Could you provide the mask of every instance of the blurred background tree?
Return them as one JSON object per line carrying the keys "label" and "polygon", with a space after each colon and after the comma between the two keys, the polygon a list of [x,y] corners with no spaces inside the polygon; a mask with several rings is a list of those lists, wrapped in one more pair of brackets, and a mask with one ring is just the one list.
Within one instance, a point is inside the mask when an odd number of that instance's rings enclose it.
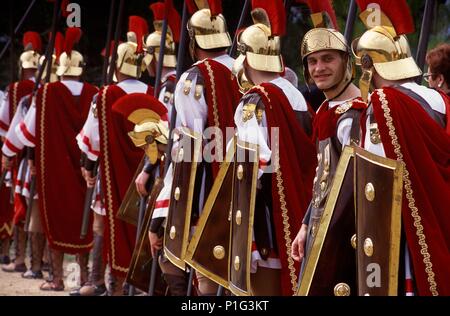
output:
{"label": "blurred background tree", "polygon": [[[83,31],[83,35],[78,47],[85,57],[87,65],[84,76],[86,80],[95,84],[100,84],[102,61],[100,53],[105,45],[110,0],[73,0],[81,6],[81,27]],[[10,82],[12,78],[17,79],[17,61],[22,49],[22,36],[24,32],[31,30],[39,32],[42,36],[44,47],[48,40],[52,11],[52,6],[47,0],[37,0],[35,5],[19,32],[18,36],[14,38],[14,49],[11,56],[9,50],[0,61],[0,89],[2,89]],[[290,9],[288,19],[287,35],[283,41],[283,53],[286,65],[293,69],[298,75],[300,83],[303,83],[302,68],[299,53],[299,47],[302,36],[312,27],[308,8],[304,5],[294,4]],[[0,50],[9,39],[10,33],[23,15],[31,0],[6,0],[1,2],[3,7],[0,23]],[[436,46],[440,42],[448,42],[450,33],[450,0],[439,0],[432,23],[432,33],[430,37],[429,48]],[[140,15],[148,20],[150,29],[152,30],[152,19],[151,12],[148,8],[149,4],[157,0],[130,0],[125,2],[124,18],[130,15]],[[226,16],[231,35],[234,33],[245,0],[223,0],[224,14]],[[414,57],[415,55],[424,9],[425,0],[408,0],[416,26],[416,32],[409,37]],[[350,0],[334,0],[333,4],[338,18],[338,23],[343,33]],[[364,25],[357,19],[354,31],[354,37],[359,36],[364,32]],[[175,5],[181,14],[182,0],[174,0]],[[58,30],[65,31],[65,20],[61,19]],[[246,19],[246,25],[251,23],[250,15]],[[125,40],[125,29],[122,32],[122,40]],[[128,22],[124,20],[122,26],[126,28]]]}

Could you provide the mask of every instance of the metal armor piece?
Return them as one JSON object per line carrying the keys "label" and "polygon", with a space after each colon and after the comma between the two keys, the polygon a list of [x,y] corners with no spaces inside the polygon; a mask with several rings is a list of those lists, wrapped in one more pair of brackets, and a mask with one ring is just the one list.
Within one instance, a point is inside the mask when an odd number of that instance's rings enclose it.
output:
{"label": "metal armor piece", "polygon": [[177,156],[173,159],[174,167],[173,179],[170,203],[166,223],[166,227],[164,235],[164,246],[165,254],[170,261],[181,269],[185,269],[185,259],[189,238],[191,219],[191,214],[193,199],[195,182],[197,173],[197,167],[201,153],[201,143],[202,139],[200,135],[183,126],[181,130],[181,137],[178,145]]}
{"label": "metal armor piece", "polygon": [[80,76],[83,72],[84,60],[82,54],[77,51],[73,50],[68,54],[65,52],[62,53],[59,58],[59,65],[56,72],[57,76]]}
{"label": "metal armor piece", "polygon": [[38,63],[40,56],[40,54],[35,51],[31,50],[23,52],[20,56],[20,67],[23,69],[37,69],[38,67]]}
{"label": "metal armor piece", "polygon": [[402,179],[403,167],[400,162],[372,154],[360,148],[355,148],[355,190],[356,210],[357,244],[356,248],[357,254],[358,295],[383,296],[397,296],[401,227]]}
{"label": "metal armor piece", "polygon": [[[149,196],[147,208],[144,217],[138,241],[134,250],[127,275],[126,282],[145,292],[147,292],[149,288],[152,262],[153,258],[151,253],[150,242],[148,236],[148,232],[153,212],[157,198],[165,183],[161,177],[156,178],[151,192]],[[132,182],[133,186],[134,182]]]}
{"label": "metal armor piece", "polygon": [[[355,251],[350,242],[355,230],[355,219],[353,209],[353,147],[346,146],[340,155],[331,153],[329,141],[318,155],[318,169],[317,176],[314,180],[313,197],[311,204],[311,216],[308,228],[305,262],[303,268],[299,287],[296,295],[340,295],[344,293],[356,293],[355,267]],[[344,287],[350,291],[343,291]],[[341,285],[336,288],[337,283]]]}
{"label": "metal armor piece", "polygon": [[137,226],[139,214],[139,208],[140,196],[136,188],[135,181],[137,177],[140,173],[143,168],[145,161],[144,157],[143,157],[137,168],[132,180],[123,199],[116,216],[117,218],[135,226]]}
{"label": "metal armor piece", "polygon": [[219,14],[215,16],[211,16],[211,10],[205,8],[194,13],[190,19],[187,26],[189,35],[192,43],[195,42],[202,49],[209,50],[207,49],[225,48],[231,46],[232,42],[229,34],[227,28],[226,20],[222,14]]}
{"label": "metal armor piece", "polygon": [[220,169],[209,194],[194,234],[188,247],[185,261],[196,270],[219,284],[225,288],[229,288],[229,272],[228,268],[229,258],[231,208],[231,202],[233,187],[233,181],[235,181],[236,165],[234,157],[236,149],[236,139],[233,139],[233,143],[229,148],[225,160],[221,165]]}
{"label": "metal armor piece", "polygon": [[[56,61],[56,56],[54,55],[52,55],[52,62],[50,78],[49,82],[54,82],[58,81],[58,78],[56,72],[57,68]],[[42,67],[45,57],[44,55],[39,58],[39,67]],[[42,75],[43,78],[46,78],[47,68],[46,66],[43,70]]]}
{"label": "metal armor piece", "polygon": [[[399,15],[399,10],[407,11],[407,4],[399,0],[389,5],[385,2],[381,3],[373,2],[381,6],[381,11],[379,6],[376,13],[368,7],[359,16],[368,29],[360,38],[356,38],[352,43],[352,50],[356,60],[356,64],[362,66],[363,74],[360,80],[361,91],[363,99],[367,100],[368,91],[371,81],[373,69],[384,79],[394,81],[417,77],[423,73],[413,59],[406,35],[413,32],[414,28],[412,20],[408,12],[401,12]],[[373,25],[373,20],[369,17],[375,13],[379,16],[379,25]],[[390,11],[390,17],[386,14]]]}
{"label": "metal armor piece", "polygon": [[244,142],[238,141],[234,158],[236,166],[234,174],[235,178],[233,182],[231,215],[230,217],[231,229],[229,263],[229,272],[230,276],[229,283],[229,288],[232,293],[236,295],[247,296],[252,294],[250,279],[251,265],[251,259],[254,215],[255,209],[259,154],[257,145]]}

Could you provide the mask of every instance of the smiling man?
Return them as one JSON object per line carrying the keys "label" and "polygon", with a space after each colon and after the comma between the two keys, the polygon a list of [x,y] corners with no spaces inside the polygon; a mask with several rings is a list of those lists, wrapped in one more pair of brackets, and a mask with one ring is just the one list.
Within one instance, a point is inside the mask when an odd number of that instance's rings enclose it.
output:
{"label": "smiling man", "polygon": [[[350,144],[359,144],[359,119],[361,112],[366,106],[359,97],[361,91],[352,83],[353,75],[353,68],[349,48],[343,35],[335,30],[336,25],[331,22],[336,20],[331,8],[324,8],[325,12],[317,12],[322,18],[322,24],[317,24],[315,28],[306,33],[301,44],[301,54],[304,67],[305,81],[309,84],[315,83],[320,90],[325,94],[326,99],[319,108],[313,123],[313,138],[316,142],[318,157],[318,166],[313,183],[313,196],[302,225],[292,245],[292,255],[295,261],[303,261],[303,270],[311,252],[311,248],[322,216],[343,147]],[[337,240],[345,240],[345,242],[334,242],[331,248],[323,247],[320,256],[327,259],[318,261],[315,273],[318,277],[311,279],[312,283],[309,288],[309,295],[333,295],[335,285],[343,280],[351,286],[355,281],[354,276],[355,260],[354,251],[349,242],[354,232],[354,211],[350,193],[348,199],[337,205],[334,214],[340,214],[334,218],[328,229],[328,233],[339,233]],[[324,28],[326,20],[331,24]]]}

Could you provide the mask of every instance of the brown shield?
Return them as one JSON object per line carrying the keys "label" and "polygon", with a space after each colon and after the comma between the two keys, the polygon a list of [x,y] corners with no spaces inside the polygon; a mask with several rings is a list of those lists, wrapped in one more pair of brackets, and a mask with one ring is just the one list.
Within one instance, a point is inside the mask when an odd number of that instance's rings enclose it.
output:
{"label": "brown shield", "polygon": [[309,253],[303,266],[300,284],[296,294],[301,296],[312,295],[330,295],[347,295],[356,294],[356,264],[355,251],[351,244],[351,238],[355,231],[355,217],[353,203],[354,159],[354,148],[346,146],[341,154],[322,216],[309,227],[311,233],[308,236]]}
{"label": "brown shield", "polygon": [[184,270],[185,268],[185,257],[189,238],[191,219],[191,213],[195,183],[201,148],[201,136],[186,128],[182,128],[177,154],[173,162],[173,180],[168,215],[166,221],[166,228],[164,234],[164,249],[166,257],[175,265]]}
{"label": "brown shield", "polygon": [[355,185],[357,240],[357,259],[358,295],[383,296],[397,295],[401,228],[402,179],[403,171],[403,165],[398,161],[378,156],[359,148],[355,148]]}
{"label": "brown shield", "polygon": [[[164,185],[163,178],[156,178],[149,197],[148,202],[147,209],[145,213],[140,234],[133,253],[126,279],[126,282],[147,293],[149,289],[152,261],[153,259],[151,254],[149,238],[148,237],[148,232],[152,217],[153,212],[157,198]],[[158,278],[156,289],[159,289],[159,295],[164,295],[164,283],[160,277]],[[156,274],[160,276],[161,273]]]}
{"label": "brown shield", "polygon": [[225,161],[221,164],[219,172],[215,180],[207,199],[195,231],[189,244],[186,255],[185,261],[196,270],[227,289],[229,276],[228,269],[230,233],[230,219],[232,190],[235,170],[235,164],[233,159],[236,149],[235,138],[226,155]]}
{"label": "brown shield", "polygon": [[232,293],[236,295],[252,295],[250,280],[251,250],[253,231],[253,225],[257,182],[259,155],[257,145],[247,143],[238,141],[236,147],[234,181],[232,196],[231,227],[229,265],[229,288]]}
{"label": "brown shield", "polygon": [[145,156],[144,156],[136,170],[136,171],[124,197],[124,198],[116,215],[116,217],[132,225],[137,226],[139,213],[139,205],[140,197],[136,189],[135,180],[142,170],[144,165],[145,160]]}

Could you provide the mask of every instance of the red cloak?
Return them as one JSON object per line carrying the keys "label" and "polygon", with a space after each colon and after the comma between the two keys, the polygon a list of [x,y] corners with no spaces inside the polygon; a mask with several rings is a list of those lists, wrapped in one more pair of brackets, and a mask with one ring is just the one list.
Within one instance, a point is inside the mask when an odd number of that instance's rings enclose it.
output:
{"label": "red cloak", "polygon": [[375,118],[377,122],[386,157],[404,162],[402,217],[403,225],[412,262],[418,295],[450,295],[450,214],[449,210],[450,200],[450,138],[446,131],[437,124],[417,102],[394,88],[387,87],[375,91],[371,97]]}
{"label": "red cloak", "polygon": [[[14,115],[18,105],[19,101],[25,96],[32,93],[35,83],[31,80],[24,80],[16,82],[9,84],[7,89],[8,93],[9,111],[9,120],[11,121]],[[5,123],[0,121],[0,127],[8,131],[10,122],[6,126]]]}
{"label": "red cloak", "polygon": [[[289,102],[282,90],[271,83],[264,83],[251,89],[248,93],[258,93],[261,97],[265,106],[265,111],[270,139],[272,139],[272,133],[271,128],[279,128],[278,146],[279,154],[279,169],[272,174],[272,194],[273,204],[272,208],[276,239],[278,247],[278,254],[282,265],[281,274],[282,295],[290,296],[296,291],[299,266],[291,257],[291,244],[301,226],[302,220],[312,196],[312,184],[315,173],[317,162],[315,145],[301,127]],[[271,148],[273,155],[276,151],[275,147]]]}
{"label": "red cloak", "polygon": [[[135,245],[136,231],[135,227],[115,217],[137,168],[143,156],[143,151],[135,146],[127,135],[129,131],[133,130],[134,125],[121,115],[112,111],[113,104],[120,98],[127,93],[117,86],[110,85],[103,87],[99,93],[97,100],[97,110],[99,123],[100,141],[100,164],[102,189],[104,196],[106,213],[105,228],[105,251],[107,252],[112,273],[123,278],[127,274],[129,265]],[[153,89],[149,86],[147,93],[153,95]]]}
{"label": "red cloak", "polygon": [[79,167],[80,152],[76,140],[76,136],[82,128],[89,111],[91,101],[98,89],[90,84],[84,83],[80,97],[74,97],[66,86],[60,82],[48,83],[38,90],[36,105],[36,139],[35,156],[37,175],[36,174],[40,211],[43,225],[50,247],[68,253],[79,253],[88,252],[92,246],[92,228],[85,239],[80,240],[80,230],[82,222],[83,208],[86,186]]}
{"label": "red cloak", "polygon": [[[241,96],[237,82],[235,78],[227,67],[216,61],[211,59],[207,59],[196,65],[200,71],[204,79],[205,94],[205,98],[208,108],[207,123],[208,127],[219,127],[224,138],[222,141],[223,148],[222,153],[226,152],[227,139],[226,141],[226,127],[234,127],[234,116],[235,110],[239,102]],[[217,175],[219,169],[219,165],[217,162],[213,162],[212,166],[213,176]]]}

